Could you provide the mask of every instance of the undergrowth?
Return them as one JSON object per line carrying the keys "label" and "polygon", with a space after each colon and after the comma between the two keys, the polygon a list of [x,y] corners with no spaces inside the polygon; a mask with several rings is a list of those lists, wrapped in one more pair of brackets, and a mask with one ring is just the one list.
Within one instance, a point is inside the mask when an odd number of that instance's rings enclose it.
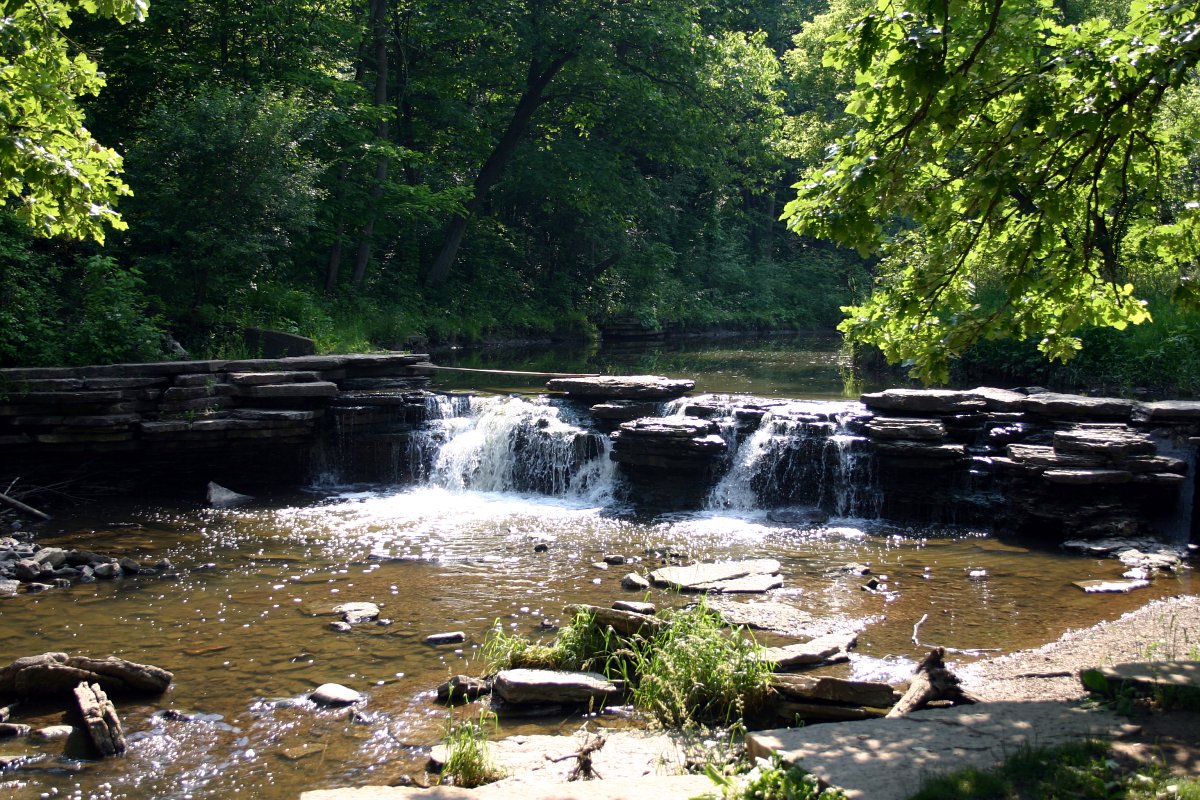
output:
{"label": "undergrowth", "polygon": [[1157,768],[1126,770],[1113,758],[1107,746],[1096,741],[1045,749],[1023,748],[1015,753],[1000,766],[991,770],[968,769],[931,779],[911,800],[1147,800],[1166,797],[1176,800],[1200,800],[1200,780],[1176,778]]}
{"label": "undergrowth", "polygon": [[610,628],[599,625],[592,614],[582,611],[560,631],[551,645],[507,633],[497,625],[483,645],[482,654],[489,671],[513,668],[591,670],[626,682],[632,705],[653,715],[663,725],[685,728],[706,724],[730,724],[756,708],[765,699],[773,665],[762,657],[762,648],[740,627],[727,632],[721,618],[702,600],[694,606],[663,615],[667,623],[653,638],[619,636]]}
{"label": "undergrowth", "polygon": [[477,720],[467,719],[455,720],[451,715],[444,741],[447,753],[441,772],[443,782],[466,788],[473,788],[504,778],[503,771],[492,761],[488,749],[488,733],[498,728],[497,716],[492,712],[482,710]]}

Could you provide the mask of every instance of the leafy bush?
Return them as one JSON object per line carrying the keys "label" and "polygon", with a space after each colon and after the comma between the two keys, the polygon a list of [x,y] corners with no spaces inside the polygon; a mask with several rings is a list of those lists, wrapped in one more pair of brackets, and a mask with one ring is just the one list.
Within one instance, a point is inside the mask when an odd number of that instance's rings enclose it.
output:
{"label": "leafy bush", "polygon": [[714,770],[706,770],[706,774],[716,783],[724,800],[844,800],[846,794],[835,788],[822,789],[817,778],[796,765],[787,766],[775,755],[769,759],[757,759],[755,765],[749,772],[739,775],[728,776],[719,774]]}
{"label": "leafy bush", "polygon": [[695,606],[672,614],[666,627],[646,647],[639,650],[633,664],[632,697],[636,706],[651,713],[665,724],[682,727],[711,722],[727,724],[743,716],[762,702],[766,695],[773,665],[762,658],[762,649],[741,627],[726,633],[721,618],[702,600]]}

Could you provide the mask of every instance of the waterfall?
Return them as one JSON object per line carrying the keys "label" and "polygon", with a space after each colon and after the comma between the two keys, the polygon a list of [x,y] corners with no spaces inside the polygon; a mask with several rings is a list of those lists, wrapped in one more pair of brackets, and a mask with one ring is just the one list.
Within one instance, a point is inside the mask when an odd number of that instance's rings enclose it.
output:
{"label": "waterfall", "polygon": [[413,437],[410,446],[410,459],[417,478],[451,490],[469,490],[493,492],[512,491],[571,497],[600,504],[610,499],[616,469],[608,454],[610,446],[608,436],[587,429],[568,417],[566,410],[544,398],[456,396],[433,395],[427,401],[427,423],[424,430]]}
{"label": "waterfall", "polygon": [[[733,431],[727,438],[730,445],[729,468],[708,497],[708,508],[742,510],[794,504],[818,507],[837,516],[878,517],[881,502],[875,485],[873,464],[864,437],[851,433],[852,424],[865,413],[858,403],[798,402],[778,403],[762,412],[756,430],[743,436],[737,436],[738,427],[719,421],[722,431]],[[741,417],[749,416],[743,408]]]}

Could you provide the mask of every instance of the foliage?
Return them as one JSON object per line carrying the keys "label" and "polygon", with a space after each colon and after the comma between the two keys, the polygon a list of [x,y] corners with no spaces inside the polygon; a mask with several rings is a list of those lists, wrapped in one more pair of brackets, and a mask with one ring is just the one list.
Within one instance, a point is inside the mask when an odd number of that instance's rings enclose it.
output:
{"label": "foliage", "polygon": [[724,800],[844,800],[846,794],[832,786],[822,789],[817,778],[797,765],[785,765],[776,755],[768,759],[758,758],[751,770],[743,774],[730,776],[720,774],[714,770],[706,770],[706,774],[716,783]]}
{"label": "foliage", "polygon": [[552,645],[535,643],[495,627],[483,645],[482,654],[489,670],[524,667],[550,669],[593,670],[624,679],[630,687],[633,705],[650,713],[664,724],[682,728],[709,723],[730,724],[758,706],[765,697],[773,665],[761,657],[762,650],[742,627],[726,632],[720,617],[701,600],[696,606],[670,613],[663,629],[650,640],[617,636],[610,627],[600,628],[592,614],[581,610],[568,626],[561,629]]}
{"label": "foliage", "polygon": [[162,298],[177,325],[191,333],[223,317],[245,322],[258,287],[285,277],[291,264],[293,241],[313,226],[319,167],[299,146],[312,132],[313,114],[302,104],[273,92],[238,92],[220,87],[204,87],[190,97],[165,101],[149,113],[129,155],[130,179],[138,192],[127,213],[136,230],[128,248],[154,291]]}
{"label": "foliage", "polygon": [[124,23],[145,18],[147,0],[8,0],[0,4],[0,208],[16,198],[15,215],[40,235],[91,239],[103,244],[106,224],[119,230],[126,226],[114,209],[119,197],[130,193],[120,178],[121,158],[116,152],[100,145],[84,125],[84,113],[76,99],[98,93],[106,81],[96,66],[65,33],[72,23],[72,15],[81,12],[112,18]]}
{"label": "foliage", "polygon": [[[830,148],[827,160],[797,184],[798,195],[784,211],[792,228],[886,256],[875,291],[867,302],[849,308],[842,328],[852,339],[877,345],[892,362],[907,359],[914,374],[928,380],[946,379],[948,359],[983,337],[1039,338],[1039,349],[1050,358],[1066,360],[1081,346],[1076,332],[1090,326],[1126,327],[1150,319],[1144,303],[1134,293],[1125,245],[1152,240],[1160,270],[1176,273],[1180,299],[1190,298],[1197,212],[1169,185],[1183,166],[1185,150],[1163,131],[1159,116],[1170,93],[1190,80],[1200,53],[1195,33],[1200,24],[1200,4],[1190,2],[1164,6],[1137,3],[1124,27],[1096,17],[1075,25],[1064,24],[1051,0],[1030,3],[915,0],[905,4],[883,3],[853,24],[825,56],[830,66],[854,69],[856,85],[845,108],[855,127]],[[1002,288],[1001,304],[980,303],[976,286],[989,280]]]}
{"label": "foliage", "polygon": [[481,710],[477,720],[455,720],[451,717],[444,740],[447,753],[441,774],[443,781],[464,788],[473,788],[504,778],[503,772],[491,759],[488,748],[489,731],[494,732],[499,725],[495,713]]}
{"label": "foliage", "polygon": [[[1195,800],[1200,797],[1200,781],[1173,777],[1157,768],[1128,771],[1112,758],[1107,746],[1096,741],[1046,749],[1025,748],[1015,753],[996,769],[987,771],[968,769],[929,780],[913,800],[981,800],[995,798],[1010,800],[1114,800],[1146,800],[1166,796]],[[1169,784],[1176,787],[1174,792],[1165,791]]]}
{"label": "foliage", "polygon": [[32,239],[30,232],[10,216],[0,216],[0,285],[7,287],[0,295],[0,365],[61,365],[150,360],[162,357],[162,333],[159,322],[149,310],[143,282],[137,270],[123,267],[111,258],[73,253]]}
{"label": "foliage", "polygon": [[696,606],[672,613],[667,627],[639,652],[632,665],[632,699],[636,706],[651,713],[664,724],[680,727],[709,722],[728,724],[756,708],[765,697],[774,665],[761,657],[762,650],[744,630],[739,628],[727,633],[719,614],[708,608],[703,598]]}

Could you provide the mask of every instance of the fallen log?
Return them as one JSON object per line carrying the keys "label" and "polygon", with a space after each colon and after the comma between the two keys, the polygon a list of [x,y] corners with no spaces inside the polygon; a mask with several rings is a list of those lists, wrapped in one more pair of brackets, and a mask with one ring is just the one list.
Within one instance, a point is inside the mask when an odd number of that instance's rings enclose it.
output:
{"label": "fallen log", "polygon": [[903,716],[935,700],[948,700],[956,704],[977,704],[978,699],[963,690],[957,677],[945,667],[944,660],[945,652],[943,648],[934,648],[918,664],[909,688],[886,716],[890,718]]}
{"label": "fallen log", "polygon": [[45,513],[3,493],[0,493],[0,501],[21,513],[34,517],[43,521],[47,521],[51,519],[50,515]]}

